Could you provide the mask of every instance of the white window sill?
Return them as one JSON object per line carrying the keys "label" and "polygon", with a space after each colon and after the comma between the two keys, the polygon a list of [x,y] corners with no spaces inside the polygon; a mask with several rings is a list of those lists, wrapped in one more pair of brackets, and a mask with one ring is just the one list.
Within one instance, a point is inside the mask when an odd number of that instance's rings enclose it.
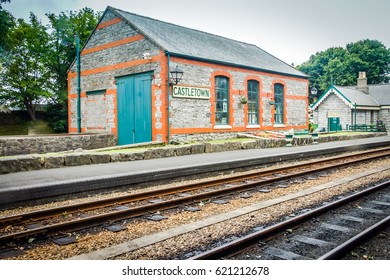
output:
{"label": "white window sill", "polygon": [[232,126],[228,125],[217,125],[213,127],[215,128],[214,129],[220,130],[219,129],[221,130],[226,129],[232,129]]}
{"label": "white window sill", "polygon": [[259,128],[260,128],[260,125],[247,125],[246,128],[250,129]]}
{"label": "white window sill", "polygon": [[272,127],[277,128],[286,128],[286,125],[282,124],[274,124],[274,126]]}

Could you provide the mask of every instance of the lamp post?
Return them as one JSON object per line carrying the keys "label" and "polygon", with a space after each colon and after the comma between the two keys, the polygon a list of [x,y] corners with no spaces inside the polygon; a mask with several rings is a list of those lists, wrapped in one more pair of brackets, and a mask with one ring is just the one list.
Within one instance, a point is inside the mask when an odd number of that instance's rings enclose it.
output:
{"label": "lamp post", "polygon": [[[172,142],[170,141],[171,135],[170,130],[171,122],[170,124],[171,104],[171,86],[172,84],[177,85],[180,81],[182,78],[184,72],[176,66],[175,68],[170,70],[168,74],[167,89],[168,109],[167,108],[168,113],[167,118],[167,127],[168,125],[167,139],[168,143]],[[166,54],[168,58],[168,70],[170,67],[170,54],[167,50]],[[172,83],[171,81],[172,78]]]}
{"label": "lamp post", "polygon": [[[309,130],[310,135],[311,133],[312,138],[313,142],[313,144],[318,144],[317,139],[318,141],[318,132],[314,131],[310,132]],[[310,91],[311,95],[309,96],[313,99],[311,100],[312,102],[315,100],[313,100],[315,96],[316,96],[318,91],[316,87],[314,87],[310,89]]]}
{"label": "lamp post", "polygon": [[179,69],[177,65],[176,66],[173,70],[170,71],[171,77],[173,81],[173,84],[176,85],[179,83],[182,78],[184,72],[182,71],[184,70]]}
{"label": "lamp post", "polygon": [[318,91],[316,87],[314,87],[310,89],[310,96],[312,100],[309,100],[311,104],[313,102],[313,98],[316,96]]}

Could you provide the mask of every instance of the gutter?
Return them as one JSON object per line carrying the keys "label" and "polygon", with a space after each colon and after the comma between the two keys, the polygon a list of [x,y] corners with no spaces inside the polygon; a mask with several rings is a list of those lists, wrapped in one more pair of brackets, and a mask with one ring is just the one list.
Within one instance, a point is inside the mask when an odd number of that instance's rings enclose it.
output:
{"label": "gutter", "polygon": [[198,57],[177,53],[175,53],[171,52],[170,55],[178,58],[182,58],[186,59],[199,61],[204,62],[221,65],[234,67],[237,68],[241,68],[251,70],[259,71],[272,74],[277,74],[285,76],[300,78],[306,79],[310,78],[308,76],[302,73],[302,75],[295,74],[291,74],[283,72],[274,71],[262,68],[260,68],[252,66],[248,66],[229,62],[210,59]]}

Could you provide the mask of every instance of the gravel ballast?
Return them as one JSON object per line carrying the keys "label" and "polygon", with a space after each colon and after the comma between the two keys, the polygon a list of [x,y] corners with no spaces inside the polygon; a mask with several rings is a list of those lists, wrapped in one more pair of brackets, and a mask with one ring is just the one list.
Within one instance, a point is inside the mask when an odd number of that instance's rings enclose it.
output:
{"label": "gravel ballast", "polygon": [[[197,212],[187,212],[181,209],[164,213],[167,219],[158,222],[154,222],[144,219],[137,219],[128,224],[124,224],[128,229],[117,233],[105,231],[83,234],[73,233],[77,236],[78,243],[60,247],[49,242],[35,247],[33,242],[29,248],[22,248],[26,253],[15,259],[64,259],[101,249],[172,229],[209,218],[255,204],[286,195],[328,183],[338,181],[355,174],[361,174],[366,171],[390,166],[390,159],[384,159],[328,173],[326,177],[319,177],[315,180],[306,180],[289,187],[276,189],[269,193],[256,193],[250,198],[245,199],[237,197],[230,200],[228,204],[220,205],[205,202],[198,205],[202,210]],[[283,216],[293,215],[301,209],[306,208],[323,201],[369,184],[390,178],[390,170],[385,170],[366,177],[348,182],[298,198],[238,217],[186,233],[140,249],[116,256],[108,257],[112,259],[173,259],[182,257],[183,252],[190,252],[196,250],[206,250],[209,244],[237,236],[256,226],[269,223]],[[6,211],[1,214],[19,211],[25,212],[26,208],[16,210]],[[103,254],[100,258],[106,258]]]}

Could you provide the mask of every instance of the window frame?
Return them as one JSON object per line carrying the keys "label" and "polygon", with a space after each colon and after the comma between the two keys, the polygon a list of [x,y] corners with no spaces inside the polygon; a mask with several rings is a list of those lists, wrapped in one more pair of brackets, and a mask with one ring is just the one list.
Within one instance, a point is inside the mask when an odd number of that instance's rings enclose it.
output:
{"label": "window frame", "polygon": [[[248,125],[259,125],[259,107],[260,109],[259,102],[259,93],[260,83],[256,80],[248,80],[247,85],[247,96],[248,94],[247,111]],[[256,85],[255,86],[256,90],[255,91],[251,90],[252,86],[250,84]],[[254,105],[254,110],[251,110],[251,105]],[[253,118],[254,116],[256,120],[254,123]],[[255,96],[255,99],[252,99],[253,96]]]}
{"label": "window frame", "polygon": [[[229,125],[230,102],[229,97],[230,80],[229,77],[223,76],[216,76],[215,79],[215,125],[220,126],[224,126]],[[224,122],[221,120],[225,119],[225,121]],[[223,85],[223,87],[220,86]]]}
{"label": "window frame", "polygon": [[285,124],[284,114],[285,108],[284,102],[285,100],[285,87],[284,85],[280,83],[276,83],[275,85],[274,83],[274,124],[279,125],[281,125]]}

